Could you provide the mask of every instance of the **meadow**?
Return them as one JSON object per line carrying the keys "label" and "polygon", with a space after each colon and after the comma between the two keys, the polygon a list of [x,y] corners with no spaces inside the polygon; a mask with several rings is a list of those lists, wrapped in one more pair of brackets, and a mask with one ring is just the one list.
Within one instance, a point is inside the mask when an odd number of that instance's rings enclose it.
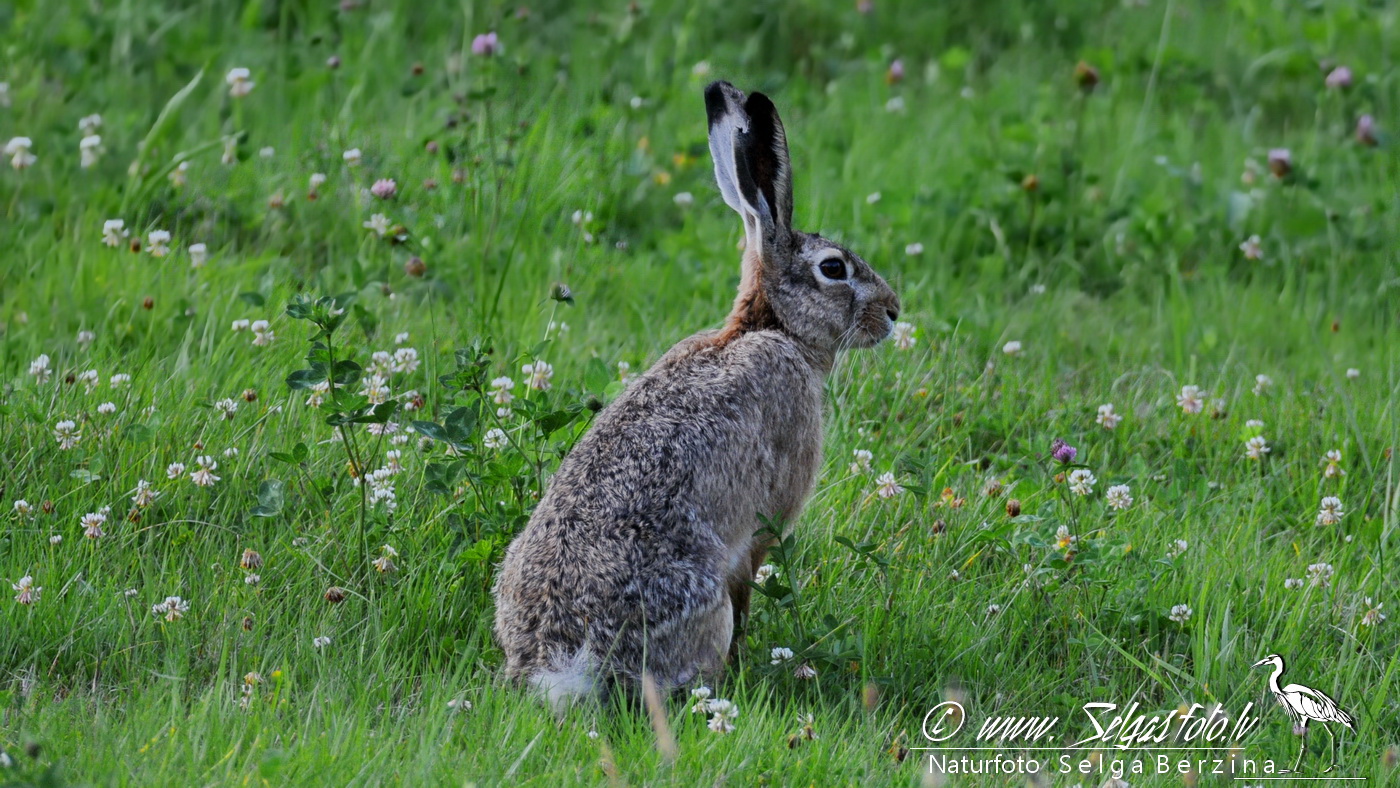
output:
{"label": "meadow", "polygon": [[[1193,0],[939,3],[640,0],[630,4],[260,0],[15,0],[0,10],[0,512],[0,776],[0,785],[1102,785],[1113,749],[1094,750],[1091,774],[930,776],[922,721],[935,703],[960,700],[974,725],[989,715],[1079,717],[1084,702],[1139,703],[1144,714],[1254,704],[1263,721],[1243,752],[1291,764],[1300,743],[1254,662],[1278,652],[1294,680],[1327,692],[1358,718],[1334,773],[1394,785],[1400,738],[1400,589],[1396,403],[1400,377],[1395,129],[1400,128],[1399,6],[1377,0]],[[490,633],[494,565],[590,418],[674,342],[724,319],[739,280],[741,226],[715,189],[701,90],[718,78],[770,94],[785,120],[795,166],[796,226],[849,244],[893,284],[904,306],[893,340],[843,357],[829,379],[825,467],[805,512],[761,573],[742,655],[711,693],[738,711],[727,716],[680,694],[655,715],[613,705],[578,705],[562,717],[496,677],[502,656]],[[1197,770],[1124,778],[1132,785],[1237,785]],[[1326,768],[1328,738],[1312,725],[1304,773]]]}

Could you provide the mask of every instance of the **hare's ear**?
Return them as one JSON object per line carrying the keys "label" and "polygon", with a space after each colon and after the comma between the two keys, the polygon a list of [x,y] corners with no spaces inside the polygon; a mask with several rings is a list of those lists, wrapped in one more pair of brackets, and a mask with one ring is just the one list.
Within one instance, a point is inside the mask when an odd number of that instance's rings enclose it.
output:
{"label": "hare's ear", "polygon": [[745,163],[740,161],[740,152],[749,130],[749,119],[744,109],[745,95],[727,82],[717,81],[708,86],[705,91],[709,145],[714,163],[717,183],[725,203],[740,215],[752,242],[758,232],[759,212],[758,206],[747,198],[741,188],[741,182],[748,174],[741,175],[741,168],[747,170]]}
{"label": "hare's ear", "polygon": [[746,161],[751,190],[757,191],[756,199],[764,214],[763,218],[784,238],[791,230],[793,192],[790,159],[783,124],[774,105],[768,97],[761,93],[751,93],[745,104],[745,111],[749,119],[749,129],[741,155]]}

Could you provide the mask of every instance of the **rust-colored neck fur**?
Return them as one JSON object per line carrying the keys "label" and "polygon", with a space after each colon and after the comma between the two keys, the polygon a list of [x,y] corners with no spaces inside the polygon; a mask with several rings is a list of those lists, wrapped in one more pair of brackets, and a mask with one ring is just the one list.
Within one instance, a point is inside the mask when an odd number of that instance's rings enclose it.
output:
{"label": "rust-colored neck fur", "polygon": [[780,323],[761,286],[761,275],[762,265],[757,252],[746,248],[743,259],[741,284],[732,308],[723,328],[715,339],[717,345],[724,345],[746,332],[778,327]]}

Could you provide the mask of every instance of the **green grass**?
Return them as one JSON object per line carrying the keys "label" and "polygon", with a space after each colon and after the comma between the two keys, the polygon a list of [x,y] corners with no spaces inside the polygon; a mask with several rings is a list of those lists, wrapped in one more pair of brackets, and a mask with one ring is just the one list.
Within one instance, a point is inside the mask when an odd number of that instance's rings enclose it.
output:
{"label": "green grass", "polygon": [[[989,715],[1060,715],[1084,736],[1083,702],[1137,702],[1154,713],[1196,703],[1263,712],[1245,753],[1289,765],[1298,744],[1253,662],[1274,651],[1289,659],[1286,678],[1329,692],[1359,718],[1338,773],[1389,784],[1400,725],[1397,535],[1397,156],[1396,6],[1377,2],[907,3],[750,4],[649,2],[582,7],[372,2],[351,11],[297,0],[92,3],[23,0],[2,7],[0,138],[32,137],[35,166],[0,173],[0,580],[31,575],[44,592],[33,606],[0,599],[1,784],[181,785],[576,784],[928,784],[919,727],[936,702],[964,698],[972,727]],[[757,594],[745,654],[716,692],[740,706],[734,733],[715,735],[679,696],[666,707],[678,754],[665,758],[645,713],[579,706],[558,723],[540,704],[495,679],[501,655],[490,638],[492,566],[597,404],[616,394],[618,361],[639,372],[679,338],[721,322],[738,281],[740,226],[713,186],[700,89],[715,76],[771,93],[784,118],[795,161],[797,226],[846,241],[896,286],[918,342],[848,355],[830,378],[826,466],[767,596]],[[350,424],[351,452],[370,471],[402,449],[396,511],[362,510],[343,441],[286,377],[306,365],[314,326],[285,312],[296,297],[347,296],[333,353],[365,365],[404,331],[422,367],[392,376],[393,394],[421,391],[425,408],[392,421],[434,420],[463,445],[391,445]],[[460,383],[510,375],[517,385],[509,448],[484,448],[492,408],[464,423],[480,395],[439,381],[457,373],[456,349],[491,348]],[[1099,480],[1089,497],[1072,496],[1047,455],[1053,438],[1067,439]],[[163,258],[102,245],[103,222],[118,217],[138,237],[168,229],[173,253]],[[102,159],[80,168],[78,118],[101,113]],[[221,481],[205,489],[165,470],[212,455]],[[551,391],[529,392],[520,367],[539,358],[554,365]],[[265,348],[229,327],[237,319],[268,319],[277,338]],[[1187,416],[1174,403],[1185,384],[1208,391],[1204,413]],[[379,238],[362,225],[375,212],[402,226],[403,244]],[[231,99],[223,78],[233,66],[252,69],[253,92]],[[183,619],[166,623],[150,607],[173,594],[191,603]],[[102,540],[84,540],[80,517],[112,506]],[[1285,588],[1317,562],[1334,566],[1330,584]],[[1358,145],[1352,130],[1359,115],[1375,116],[1381,145]],[[1275,147],[1291,149],[1294,172],[1276,180],[1264,163]],[[162,494],[131,521],[133,490],[143,478]],[[1322,496],[1342,499],[1340,524],[1313,525]],[[504,52],[473,57],[472,36],[496,29]],[[59,421],[75,420],[82,441],[63,451],[51,433]],[[1356,78],[1344,91],[1323,86],[1331,64],[1349,65]],[[1272,450],[1262,462],[1245,459],[1245,440],[1262,433]],[[1074,85],[1080,59],[1103,77],[1091,94]],[[1306,770],[1325,767],[1325,736],[1314,730]],[[1340,449],[1346,476],[1325,480],[1321,457]],[[1104,491],[1129,484],[1133,506],[1110,510]],[[383,203],[362,190],[388,176],[400,192]],[[245,548],[262,554],[257,586],[238,563]],[[393,573],[370,568],[384,543],[398,550]],[[874,493],[885,471],[907,489],[887,501]],[[1062,524],[1080,539],[1072,562],[1055,543]],[[1022,785],[1024,777],[953,778],[957,784]],[[1124,417],[1111,432],[1094,423],[1104,402]],[[874,453],[870,474],[849,471],[855,449]],[[52,360],[47,384],[27,374],[40,353]],[[788,746],[809,713],[818,739]],[[1238,245],[1257,233],[1264,257],[1247,260]],[[1393,620],[1365,626],[1369,597]],[[769,665],[774,646],[799,652],[794,663]],[[311,172],[329,176],[313,202],[306,197]],[[192,243],[207,244],[208,263],[191,267]],[[1182,776],[1145,776],[1133,784],[1179,784]],[[572,305],[550,298],[556,282],[572,289]],[[240,402],[231,420],[213,406],[224,397]],[[793,677],[799,661],[818,669],[812,682]],[[96,390],[65,378],[94,369]],[[241,708],[246,673],[262,676]],[[1101,773],[1049,780],[1100,784]],[[187,159],[183,187],[166,176]],[[234,134],[237,163],[219,161]],[[894,57],[907,76],[886,82]]]}

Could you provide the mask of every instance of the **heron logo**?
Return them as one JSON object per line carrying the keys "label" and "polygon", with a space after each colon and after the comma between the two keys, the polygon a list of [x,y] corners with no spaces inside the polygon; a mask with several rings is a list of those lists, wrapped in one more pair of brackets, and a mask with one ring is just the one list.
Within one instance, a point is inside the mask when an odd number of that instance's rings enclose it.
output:
{"label": "heron logo", "polygon": [[1354,718],[1340,707],[1334,699],[1319,690],[1298,684],[1288,684],[1281,687],[1279,680],[1285,669],[1284,659],[1277,654],[1272,654],[1255,663],[1252,667],[1271,665],[1273,669],[1269,679],[1269,689],[1292,720],[1300,739],[1300,749],[1292,771],[1297,772],[1306,750],[1306,731],[1309,722],[1317,722],[1327,731],[1330,743],[1331,763],[1323,772],[1331,772],[1336,765],[1336,739],[1327,723],[1339,723],[1355,735]]}

